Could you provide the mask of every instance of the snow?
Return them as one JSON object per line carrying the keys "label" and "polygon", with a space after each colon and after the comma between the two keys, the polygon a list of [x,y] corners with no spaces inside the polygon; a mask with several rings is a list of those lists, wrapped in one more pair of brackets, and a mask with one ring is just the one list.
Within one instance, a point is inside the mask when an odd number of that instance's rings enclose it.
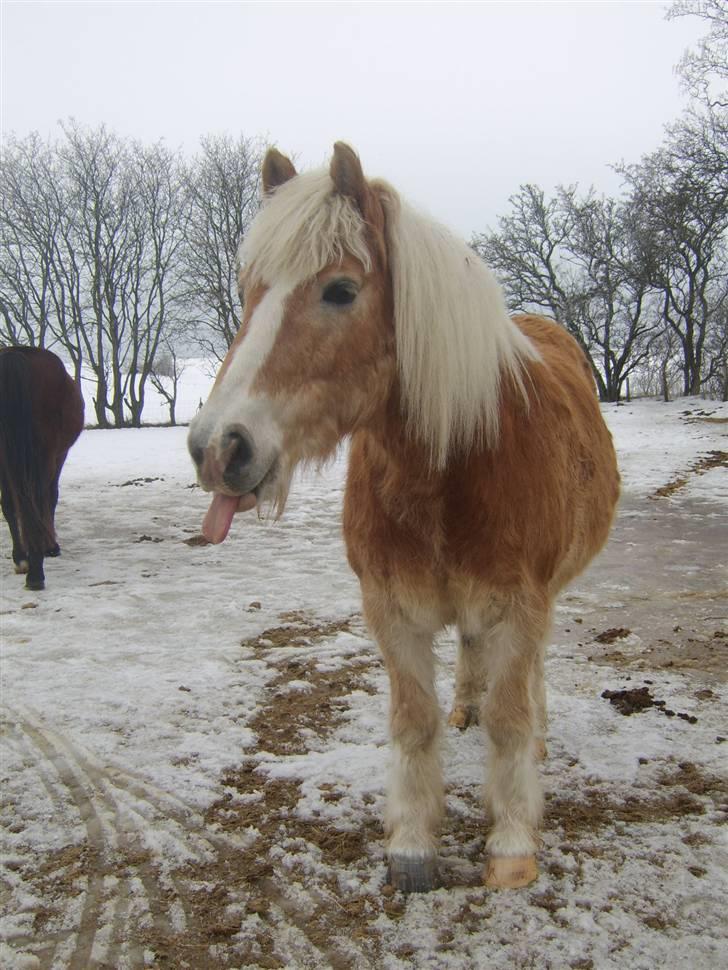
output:
{"label": "snow", "polygon": [[[2,659],[0,961],[4,967],[159,966],[547,967],[642,968],[686,962],[695,969],[728,966],[724,903],[728,886],[728,850],[713,789],[664,781],[671,774],[685,783],[687,762],[703,777],[726,779],[726,689],[719,673],[669,665],[638,667],[648,645],[647,631],[629,620],[649,600],[667,625],[691,618],[725,632],[727,610],[718,606],[728,558],[728,484],[725,466],[688,472],[701,455],[726,449],[728,405],[683,398],[670,404],[647,400],[603,408],[617,447],[624,489],[618,541],[625,571],[603,572],[599,559],[561,600],[547,667],[550,713],[549,756],[541,771],[550,805],[595,806],[595,821],[569,830],[569,807],[544,821],[540,880],[528,890],[493,894],[481,887],[477,804],[486,755],[481,729],[443,731],[449,814],[443,838],[444,889],[382,904],[385,870],[380,827],[388,762],[386,675],[361,619],[358,586],[346,562],[340,527],[346,451],[322,472],[299,477],[280,523],[237,516],[228,540],[220,546],[185,544],[198,535],[206,507],[186,451],[184,427],[85,432],[68,456],[56,520],[63,556],[46,562],[47,590],[31,594],[12,573],[7,529],[0,534]],[[190,900],[215,888],[214,867],[257,851],[270,858],[274,876],[254,887],[230,887],[218,918],[233,921],[234,930],[179,962],[165,963],[160,940],[190,935],[195,916]],[[675,574],[674,589],[649,590],[650,571],[630,566],[630,556],[651,555],[631,534],[663,520],[675,523],[675,563],[655,544],[655,570]],[[601,696],[603,690],[643,684],[677,711],[699,714],[695,724],[651,710],[625,718]],[[366,856],[339,861],[306,834],[311,825],[365,839]],[[326,944],[310,927],[354,901],[370,915],[361,933],[344,933],[336,919]],[[281,832],[271,845],[260,808],[272,783],[290,785],[296,799],[280,808]],[[616,644],[624,660],[591,662],[588,628],[633,627]],[[184,376],[179,418],[190,418],[210,379],[192,366]],[[678,793],[689,806],[633,821],[624,807]],[[452,698],[453,637],[447,633],[439,642],[441,703],[446,711]],[[277,704],[293,710],[290,751],[275,741]],[[352,676],[350,689],[335,688],[331,726],[321,719],[328,677]],[[229,780],[244,762],[253,767],[257,784],[247,790]],[[683,475],[685,486],[657,501],[649,498],[656,489]],[[713,544],[695,538],[692,525],[702,524]],[[244,948],[271,937],[272,950]],[[227,791],[228,815],[216,808]],[[146,417],[165,419],[161,404]]]}

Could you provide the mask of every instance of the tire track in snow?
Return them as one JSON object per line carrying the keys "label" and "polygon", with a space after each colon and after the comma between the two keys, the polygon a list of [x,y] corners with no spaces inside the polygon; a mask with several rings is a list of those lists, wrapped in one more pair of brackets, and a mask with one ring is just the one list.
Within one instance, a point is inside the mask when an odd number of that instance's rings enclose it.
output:
{"label": "tire track in snow", "polygon": [[[51,765],[69,796],[85,828],[87,842],[93,859],[101,860],[104,856],[107,843],[100,817],[93,802],[86,793],[82,783],[73,767],[51,742],[45,732],[27,718],[20,716],[17,712],[9,711],[16,723],[16,728],[22,731],[42,755],[46,763]],[[84,900],[75,935],[76,939],[68,970],[84,970],[91,965],[91,953],[101,914],[103,891],[103,877],[96,866],[88,874]]]}
{"label": "tire track in snow", "polygon": [[[334,937],[330,938],[325,949],[311,940],[310,934],[311,914],[317,915],[340,906],[340,900],[319,884],[315,886],[297,887],[298,899],[277,879],[272,878],[265,881],[264,887],[268,896],[276,901],[276,915],[284,918],[289,928],[294,928],[306,939],[314,961],[310,966],[330,970],[374,970],[375,966],[350,936],[344,948]],[[309,905],[302,909],[300,897],[303,893]]]}
{"label": "tire track in snow", "polygon": [[[91,862],[82,909],[77,924],[75,944],[67,965],[69,970],[85,970],[101,962],[111,966],[118,966],[123,946],[134,965],[144,966],[143,952],[129,931],[132,927],[135,880],[139,880],[155,932],[167,936],[175,932],[165,898],[165,892],[152,865],[140,855],[132,837],[142,832],[144,826],[136,823],[132,830],[122,822],[119,802],[106,790],[103,775],[66,741],[27,712],[10,711],[10,715],[58,776],[85,827]],[[99,940],[104,924],[110,928],[107,941]],[[107,884],[107,875],[113,875],[117,881],[116,887]],[[131,869],[133,874],[121,874],[118,869]],[[103,919],[104,911],[108,912],[108,918]]]}
{"label": "tire track in snow", "polygon": [[[158,871],[153,852],[147,861],[135,840],[149,824],[163,825],[165,833],[184,845],[185,853],[205,871],[205,863],[235,862],[241,842],[228,834],[211,831],[201,814],[180,799],[136,775],[116,768],[101,768],[69,742],[47,726],[31,711],[7,711],[17,730],[22,732],[42,759],[33,766],[42,775],[49,765],[59,782],[46,778],[44,785],[58,804],[66,791],[85,828],[91,863],[84,900],[76,928],[48,934],[45,954],[35,949],[43,970],[63,965],[68,970],[86,970],[97,965],[144,967],[144,945],[138,942],[138,930],[149,933],[138,913],[138,894],[134,883],[140,882],[155,936],[164,941],[180,936],[190,926],[189,895],[180,876]],[[300,885],[294,893],[280,878],[266,880],[265,888],[272,920],[283,947],[303,966],[322,968],[371,968],[371,962],[352,941],[347,942],[346,953],[333,940],[323,949],[320,939],[312,940],[306,912],[336,905],[336,900],[321,897],[322,887],[307,888],[303,905]],[[179,903],[175,920],[174,901]],[[58,953],[61,947],[71,955]]]}
{"label": "tire track in snow", "polygon": [[[62,808],[66,806],[67,798],[63,798],[66,787],[58,777],[58,774],[47,759],[39,761],[37,746],[16,721],[12,723],[5,717],[2,722],[3,735],[12,739],[17,751],[23,755],[23,764],[32,765],[38,779],[49,800],[54,819],[60,816]],[[12,937],[14,943],[25,947],[34,946],[34,954],[40,961],[43,967],[53,966],[57,949],[67,942],[74,934],[74,930],[66,929],[45,933],[40,949],[38,941],[33,935],[18,934]],[[3,872],[3,882],[8,878]],[[83,829],[83,820],[79,819]]]}

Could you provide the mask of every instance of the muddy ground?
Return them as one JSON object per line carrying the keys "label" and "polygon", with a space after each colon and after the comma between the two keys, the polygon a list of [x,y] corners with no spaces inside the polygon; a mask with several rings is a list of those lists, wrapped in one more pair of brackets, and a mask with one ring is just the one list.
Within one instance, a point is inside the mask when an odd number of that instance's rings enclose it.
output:
{"label": "muddy ground", "polygon": [[[359,614],[324,623],[305,611],[280,615],[280,624],[241,644],[241,653],[252,651],[274,669],[265,700],[248,726],[257,734],[258,745],[219,778],[219,798],[201,814],[173,792],[156,789],[148,780],[104,767],[39,722],[12,721],[9,730],[23,735],[60,809],[71,805],[85,823],[85,838],[37,860],[33,872],[20,860],[18,873],[44,902],[33,914],[33,936],[10,942],[25,954],[23,967],[114,970],[125,967],[213,970],[237,967],[476,967],[492,943],[507,954],[510,967],[616,967],[637,926],[647,939],[683,932],[684,920],[709,927],[717,960],[728,956],[720,941],[718,904],[704,884],[703,903],[681,915],[655,890],[626,902],[605,891],[596,900],[589,888],[590,867],[601,866],[606,880],[636,853],[635,833],[650,832],[656,841],[675,831],[687,877],[699,888],[709,875],[706,862],[728,804],[727,776],[704,768],[700,757],[652,762],[646,752],[643,778],[637,785],[589,779],[568,783],[569,761],[547,765],[546,841],[538,883],[516,895],[487,893],[480,882],[485,829],[477,784],[450,783],[442,850],[442,889],[426,903],[394,892],[386,885],[381,819],[383,791],[355,803],[343,784],[322,785],[321,801],[337,810],[306,818],[297,812],[302,780],[278,777],[265,769],[270,761],[312,750],[326,752],[330,739],[350,722],[352,697],[359,709],[382,708],[383,671],[373,646],[344,664],[323,665],[313,658],[311,647],[325,648],[343,633],[366,637]],[[548,679],[572,671],[582,687],[587,666],[602,678],[589,703],[611,705],[624,717],[684,720],[685,731],[719,709],[728,653],[727,510],[703,501],[680,499],[679,489],[641,501],[625,495],[610,543],[598,561],[561,599],[554,630],[555,658],[548,663]],[[514,944],[514,933],[538,933],[551,940],[576,934],[587,915],[617,939],[614,950],[552,944],[543,952]],[[661,878],[660,858],[646,854],[646,878],[656,886]],[[164,848],[167,839],[185,847],[186,863],[171,862]],[[676,702],[664,674],[684,674],[686,684]],[[703,743],[727,747],[728,723]],[[442,676],[452,676],[452,650],[444,643]],[[644,958],[629,965],[649,966],[649,941]],[[309,690],[287,689],[303,679]],[[430,923],[425,947],[423,919]]]}

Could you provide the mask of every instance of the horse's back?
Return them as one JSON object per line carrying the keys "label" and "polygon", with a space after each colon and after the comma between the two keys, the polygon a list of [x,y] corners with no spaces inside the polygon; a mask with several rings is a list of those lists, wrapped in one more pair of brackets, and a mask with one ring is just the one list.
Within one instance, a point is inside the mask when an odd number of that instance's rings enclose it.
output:
{"label": "horse's back", "polygon": [[12,367],[24,383],[33,422],[34,434],[48,454],[62,459],[83,430],[84,415],[84,401],[78,386],[68,373],[61,359],[54,353],[46,348],[30,347],[7,347],[0,352],[0,382]]}

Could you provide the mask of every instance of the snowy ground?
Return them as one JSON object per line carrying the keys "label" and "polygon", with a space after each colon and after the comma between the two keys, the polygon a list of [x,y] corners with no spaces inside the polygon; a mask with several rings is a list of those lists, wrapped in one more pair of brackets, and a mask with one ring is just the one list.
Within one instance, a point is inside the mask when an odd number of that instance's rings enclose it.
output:
{"label": "snowy ground", "polygon": [[[728,512],[728,406],[692,399],[668,405],[648,401],[604,410],[618,449],[625,491],[614,537],[598,561],[561,599],[547,669],[551,715],[548,759],[543,768],[547,805],[539,882],[520,892],[491,893],[479,884],[485,829],[478,802],[486,752],[480,728],[444,733],[448,810],[441,850],[443,889],[408,899],[385,888],[381,819],[388,756],[386,676],[361,620],[357,585],[346,564],[339,528],[345,458],[321,474],[300,480],[281,523],[240,516],[222,547],[196,544],[206,500],[194,485],[183,429],[86,430],[66,462],[57,522],[63,557],[46,563],[47,590],[30,594],[12,572],[7,531],[0,535],[2,653],[0,965],[11,968],[341,968],[581,968],[728,967],[725,904],[728,892],[727,796]],[[646,687],[649,707],[626,717],[602,692]],[[453,641],[445,635],[440,646],[442,707],[447,710],[452,696]],[[184,404],[189,414],[199,398],[196,386]]]}

